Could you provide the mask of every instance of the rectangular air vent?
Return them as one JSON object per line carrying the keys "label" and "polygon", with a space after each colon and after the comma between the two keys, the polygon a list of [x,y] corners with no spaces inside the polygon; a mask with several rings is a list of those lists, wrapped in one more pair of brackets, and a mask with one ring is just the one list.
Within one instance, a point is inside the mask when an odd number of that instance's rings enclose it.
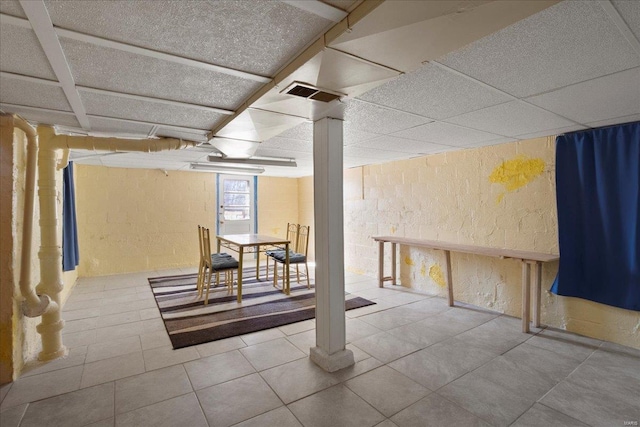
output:
{"label": "rectangular air vent", "polygon": [[280,93],[323,102],[330,102],[345,96],[347,95],[327,90],[318,88],[308,84],[299,82],[294,82],[280,92]]}

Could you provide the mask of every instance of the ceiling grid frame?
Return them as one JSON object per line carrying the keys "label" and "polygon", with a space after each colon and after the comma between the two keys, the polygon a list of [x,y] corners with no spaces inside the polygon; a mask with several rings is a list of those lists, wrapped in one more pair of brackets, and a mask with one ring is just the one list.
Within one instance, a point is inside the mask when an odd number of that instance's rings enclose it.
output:
{"label": "ceiling grid frame", "polygon": [[90,130],[91,128],[85,109],[75,85],[74,79],[69,65],[48,13],[46,6],[42,0],[26,1],[28,0],[20,0],[20,4],[28,18],[30,24],[34,31],[57,78],[78,121],[84,130]]}

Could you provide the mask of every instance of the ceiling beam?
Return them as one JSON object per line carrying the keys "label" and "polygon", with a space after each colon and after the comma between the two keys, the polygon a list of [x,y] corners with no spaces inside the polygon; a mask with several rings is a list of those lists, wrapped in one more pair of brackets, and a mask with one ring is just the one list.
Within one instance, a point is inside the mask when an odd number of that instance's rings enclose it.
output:
{"label": "ceiling beam", "polygon": [[338,22],[345,18],[348,14],[347,12],[321,1],[313,0],[280,0],[282,2],[324,18],[333,22]]}
{"label": "ceiling beam", "polygon": [[57,78],[78,121],[84,130],[90,130],[90,124],[85,109],[75,85],[74,79],[58,38],[53,27],[49,14],[43,1],[41,0],[34,1],[20,0],[20,3],[34,31]]}
{"label": "ceiling beam", "polygon": [[122,51],[143,56],[196,68],[204,69],[210,71],[233,76],[262,83],[267,83],[271,81],[271,78],[238,70],[213,64],[187,58],[171,54],[140,47],[99,37],[60,28],[55,28],[56,33],[61,37],[75,40],[99,46]]}

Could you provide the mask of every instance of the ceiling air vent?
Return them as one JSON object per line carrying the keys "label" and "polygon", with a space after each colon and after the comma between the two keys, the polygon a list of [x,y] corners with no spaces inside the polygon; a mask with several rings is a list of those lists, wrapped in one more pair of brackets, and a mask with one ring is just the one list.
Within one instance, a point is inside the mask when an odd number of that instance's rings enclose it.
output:
{"label": "ceiling air vent", "polygon": [[291,95],[313,100],[324,102],[330,102],[347,95],[340,93],[318,88],[305,83],[294,82],[281,91],[280,93]]}

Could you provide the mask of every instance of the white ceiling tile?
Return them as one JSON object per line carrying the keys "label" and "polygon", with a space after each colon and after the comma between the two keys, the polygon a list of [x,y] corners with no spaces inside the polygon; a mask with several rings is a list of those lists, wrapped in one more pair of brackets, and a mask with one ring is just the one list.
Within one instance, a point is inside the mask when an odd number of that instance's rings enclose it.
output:
{"label": "white ceiling tile", "polygon": [[553,112],[578,122],[583,123],[640,113],[640,68],[636,68],[573,85],[527,99],[527,101]]}
{"label": "white ceiling tile", "polygon": [[405,74],[360,96],[361,99],[398,109],[418,114],[435,119],[442,119],[508,101],[513,99],[458,75],[447,71],[430,64],[425,64],[414,72]]}
{"label": "white ceiling tile", "polygon": [[370,159],[377,159],[389,161],[394,160],[407,158],[412,156],[410,154],[396,151],[385,150],[361,147],[351,146],[344,147],[343,155],[346,159],[346,157],[350,157]]}
{"label": "white ceiling tile", "polygon": [[633,0],[611,0],[612,3],[629,27],[637,39],[640,40],[640,2]]}
{"label": "white ceiling tile", "polygon": [[576,124],[574,125],[559,128],[546,130],[544,131],[534,132],[526,134],[518,135],[517,138],[523,140],[550,136],[554,136],[565,133],[580,130],[586,129],[586,127],[581,125]]}
{"label": "white ceiling tile", "polygon": [[520,135],[560,128],[575,125],[571,121],[567,120],[552,113],[544,111],[520,101],[514,101],[476,111],[452,118],[446,121],[448,122],[488,132],[506,136],[513,137]]}
{"label": "white ceiling tile", "polygon": [[48,60],[33,30],[8,24],[4,24],[0,26],[0,39],[1,43],[0,54],[0,70],[3,71],[51,80],[57,80]]}
{"label": "white ceiling tile", "polygon": [[465,146],[501,138],[501,136],[494,134],[471,129],[440,122],[433,122],[405,130],[392,134],[395,136],[451,146]]}
{"label": "white ceiling tile", "polygon": [[127,98],[99,93],[88,92],[80,90],[81,98],[88,114],[142,121],[159,124],[187,127],[198,129],[210,129],[227,116],[199,109],[158,103]]}
{"label": "white ceiling tile", "polygon": [[266,149],[275,149],[294,152],[302,152],[313,153],[313,141],[304,141],[295,139],[291,139],[276,137],[262,142],[259,147],[263,147]]}
{"label": "white ceiling tile", "polygon": [[309,122],[304,122],[300,124],[285,131],[278,135],[278,137],[290,139],[296,139],[306,141],[313,141],[313,123]]}
{"label": "white ceiling tile", "polygon": [[183,65],[112,49],[101,47],[70,39],[62,38],[60,40],[74,78],[77,85],[126,93],[185,102],[233,110],[261,85],[257,82],[245,80],[238,77]]}
{"label": "white ceiling tile", "polygon": [[233,0],[211,1],[145,1],[141,0],[122,2],[95,1],[46,1],[53,25],[73,30],[219,65],[263,75],[271,75],[309,43],[319,36],[332,22],[281,2],[267,1],[239,1]]}
{"label": "white ceiling tile", "polygon": [[104,118],[90,117],[89,120],[92,132],[100,132],[118,134],[118,133],[140,135],[148,135],[151,131],[153,127],[152,125],[134,123]]}
{"label": "white ceiling tile", "polygon": [[355,148],[386,150],[404,153],[415,154],[424,154],[439,151],[447,148],[440,145],[427,142],[389,136],[383,136],[378,138],[362,142],[352,146]]}
{"label": "white ceiling tile", "polygon": [[[367,132],[357,128],[351,123],[347,122],[343,122],[343,131],[344,145],[352,145],[371,139],[379,137],[378,134]],[[313,123],[305,122],[278,135],[279,138],[296,139],[306,141],[313,141]]]}
{"label": "white ceiling tile", "polygon": [[295,158],[296,160],[305,159],[313,159],[313,153],[311,152],[291,151],[291,150],[272,148],[261,143],[258,147],[254,155],[260,157],[270,157],[291,158]]}
{"label": "white ceiling tile", "polygon": [[381,134],[388,134],[430,122],[429,119],[406,113],[386,108],[376,105],[354,99],[348,102],[345,112],[345,121],[354,128],[367,132]]}
{"label": "white ceiling tile", "polygon": [[81,128],[80,125],[73,113],[67,113],[48,111],[44,111],[26,108],[17,107],[0,104],[0,108],[7,113],[14,113],[19,115],[33,124],[61,125]]}
{"label": "white ceiling tile", "polygon": [[0,3],[0,13],[19,17],[26,18],[26,16],[22,8],[17,0],[2,0]]}
{"label": "white ceiling tile", "polygon": [[60,87],[28,81],[6,77],[0,77],[0,102],[4,103],[13,104],[51,109],[63,111],[71,111],[71,108],[63,91]]}
{"label": "white ceiling tile", "polygon": [[588,126],[593,128],[609,126],[614,125],[627,123],[636,122],[640,121],[640,114],[635,114],[633,115],[615,118],[604,120],[600,120],[593,122],[587,123]]}
{"label": "white ceiling tile", "polygon": [[599,4],[594,1],[567,1],[560,3],[446,56],[439,61],[450,67],[518,97],[526,97],[630,68],[640,65],[640,59]]}

